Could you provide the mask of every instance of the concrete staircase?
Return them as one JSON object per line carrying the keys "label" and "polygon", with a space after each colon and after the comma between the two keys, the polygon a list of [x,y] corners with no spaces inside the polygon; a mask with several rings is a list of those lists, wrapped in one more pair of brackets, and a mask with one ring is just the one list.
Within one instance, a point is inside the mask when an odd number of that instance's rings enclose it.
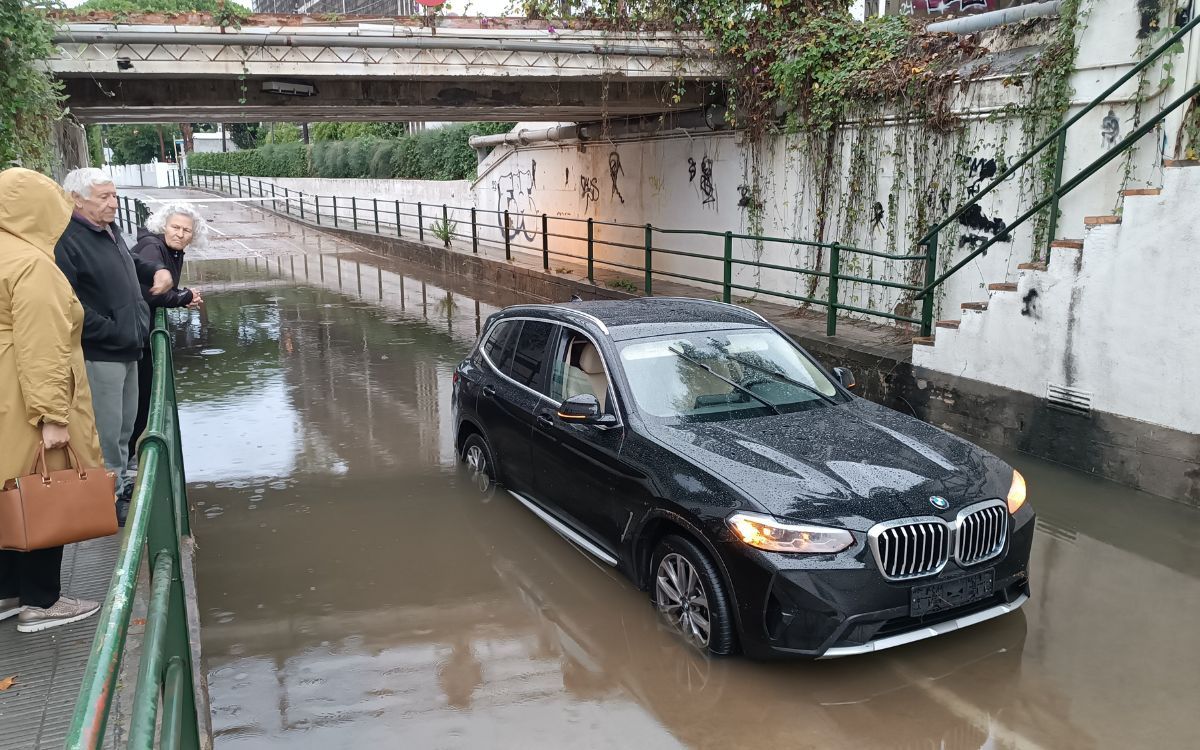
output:
{"label": "concrete staircase", "polygon": [[[997,385],[1045,398],[1052,404],[1065,397],[1066,407],[1086,414],[1093,409],[1168,426],[1187,432],[1200,432],[1200,406],[1178,402],[1200,360],[1200,205],[1200,162],[1166,162],[1162,188],[1126,190],[1123,214],[1085,218],[1085,238],[1054,240],[1049,262],[1022,263],[1016,280],[987,285],[988,299],[963,303],[958,317],[937,321],[934,336],[914,339],[913,362],[916,366]],[[1181,392],[1167,384],[1178,379]]]}

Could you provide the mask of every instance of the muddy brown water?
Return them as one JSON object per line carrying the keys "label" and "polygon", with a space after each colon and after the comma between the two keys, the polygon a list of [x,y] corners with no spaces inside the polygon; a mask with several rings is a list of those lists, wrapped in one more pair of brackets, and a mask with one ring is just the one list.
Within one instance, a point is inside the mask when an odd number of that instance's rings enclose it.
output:
{"label": "muddy brown water", "polygon": [[481,492],[455,460],[450,415],[450,376],[488,313],[519,300],[503,292],[403,271],[369,255],[346,253],[193,262],[187,273],[209,302],[176,327],[182,426],[196,538],[205,668],[210,685],[216,748],[322,747],[487,748],[1195,748],[1195,714],[1200,705],[1200,542],[1200,513],[1041,461],[1005,454],[1025,474],[1039,515],[1030,600],[1021,612],[942,637],[880,654],[830,662],[757,663],[741,659],[710,660],[692,653],[659,624],[644,593],[575,549],[504,493]]}

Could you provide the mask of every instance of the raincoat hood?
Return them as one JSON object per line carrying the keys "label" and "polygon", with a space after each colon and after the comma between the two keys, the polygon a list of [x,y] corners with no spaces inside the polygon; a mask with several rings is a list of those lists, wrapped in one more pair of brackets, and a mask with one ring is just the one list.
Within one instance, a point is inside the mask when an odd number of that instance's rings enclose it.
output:
{"label": "raincoat hood", "polygon": [[[0,172],[0,231],[12,235],[53,258],[55,245],[70,220],[73,204],[62,189],[51,179],[39,173],[23,168],[11,168]],[[1,252],[6,243],[0,243]]]}

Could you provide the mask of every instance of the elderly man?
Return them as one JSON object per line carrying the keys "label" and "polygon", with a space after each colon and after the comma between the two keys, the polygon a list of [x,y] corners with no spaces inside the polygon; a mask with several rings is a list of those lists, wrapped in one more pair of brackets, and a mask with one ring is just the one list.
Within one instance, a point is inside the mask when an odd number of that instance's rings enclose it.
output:
{"label": "elderly man", "polygon": [[82,341],[86,370],[93,397],[93,406],[105,465],[119,476],[117,511],[119,521],[123,526],[133,483],[125,476],[129,441],[138,407],[138,380],[137,367],[150,326],[150,315],[139,280],[161,295],[173,286],[172,274],[161,265],[132,255],[118,228],[113,225],[117,209],[117,192],[111,178],[99,169],[87,168],[70,171],[62,185],[74,201],[74,213],[55,248],[55,259],[82,304],[85,314]]}

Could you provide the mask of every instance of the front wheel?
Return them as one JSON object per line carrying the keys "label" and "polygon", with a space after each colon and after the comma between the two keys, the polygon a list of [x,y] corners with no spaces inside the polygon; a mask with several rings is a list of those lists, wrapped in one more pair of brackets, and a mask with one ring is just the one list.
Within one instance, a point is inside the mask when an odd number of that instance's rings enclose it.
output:
{"label": "front wheel", "polygon": [[476,433],[469,436],[463,446],[462,457],[472,475],[472,479],[481,492],[487,492],[497,480],[497,473],[490,448],[485,438]]}
{"label": "front wheel", "polygon": [[700,651],[715,655],[728,655],[736,652],[736,637],[729,600],[724,583],[711,559],[697,544],[683,537],[674,535],[663,538],[652,557],[653,581],[652,598],[658,611],[670,627],[690,645]]}

